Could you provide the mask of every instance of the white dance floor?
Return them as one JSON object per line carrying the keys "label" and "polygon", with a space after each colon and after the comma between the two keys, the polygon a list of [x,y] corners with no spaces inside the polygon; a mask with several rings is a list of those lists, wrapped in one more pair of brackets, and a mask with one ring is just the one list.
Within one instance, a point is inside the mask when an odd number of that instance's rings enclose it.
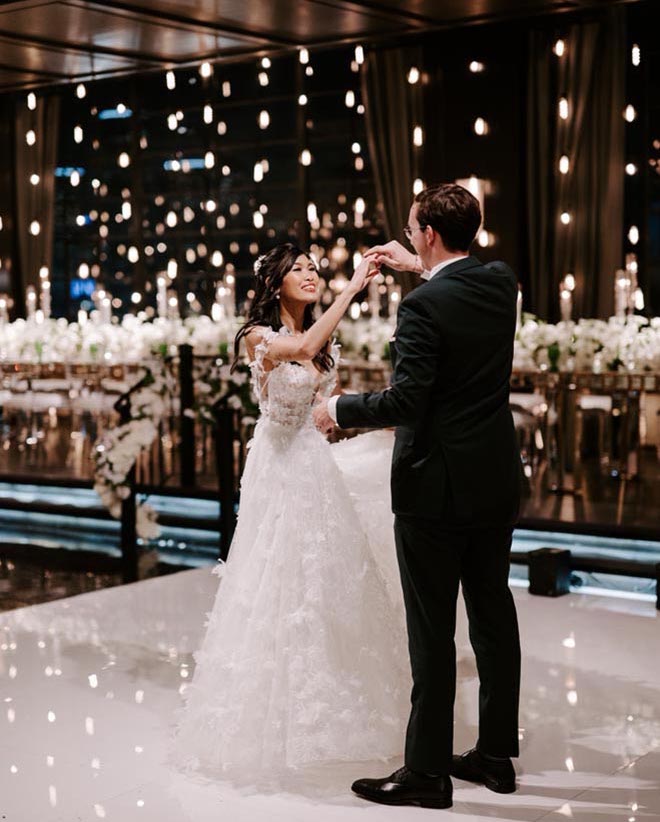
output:
{"label": "white dance floor", "polygon": [[[99,819],[139,822],[359,822],[462,818],[468,820],[578,820],[582,822],[635,821],[660,818],[660,619],[652,601],[583,594],[553,600],[529,596],[524,588],[515,589],[521,626],[524,664],[521,715],[520,791],[515,795],[501,796],[455,780],[454,809],[446,811],[385,807],[362,802],[348,788],[355,777],[385,774],[401,762],[354,764],[325,768],[295,780],[273,793],[259,793],[189,778],[171,771],[163,762],[166,742],[182,687],[191,674],[191,651],[197,647],[218,580],[206,568],[10,612],[0,616],[0,819],[9,822],[91,822]],[[458,634],[459,684],[456,711],[456,750],[468,749],[474,741],[477,697],[476,673],[462,616]]]}

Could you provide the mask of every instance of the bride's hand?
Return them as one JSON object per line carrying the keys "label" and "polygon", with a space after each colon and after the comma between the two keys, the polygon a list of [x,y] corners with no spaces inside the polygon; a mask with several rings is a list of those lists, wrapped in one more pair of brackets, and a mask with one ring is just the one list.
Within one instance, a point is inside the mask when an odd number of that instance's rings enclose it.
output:
{"label": "bride's hand", "polygon": [[363,290],[368,284],[380,271],[379,265],[375,263],[373,259],[363,258],[354,273],[347,287],[351,293],[356,294]]}

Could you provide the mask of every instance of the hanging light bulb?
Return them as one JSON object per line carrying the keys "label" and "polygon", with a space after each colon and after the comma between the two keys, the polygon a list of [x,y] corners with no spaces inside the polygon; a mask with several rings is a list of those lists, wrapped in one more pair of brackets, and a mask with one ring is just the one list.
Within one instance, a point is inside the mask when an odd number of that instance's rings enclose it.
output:
{"label": "hanging light bulb", "polygon": [[123,168],[129,167],[130,163],[130,156],[125,152],[121,152],[118,158],[118,165]]}
{"label": "hanging light bulb", "polygon": [[347,90],[345,97],[345,103],[346,107],[350,108],[354,107],[355,103],[355,93],[351,90]]}
{"label": "hanging light bulb", "polygon": [[128,250],[128,254],[127,254],[129,262],[134,263],[138,262],[139,258],[139,253],[137,247],[131,246]]}
{"label": "hanging light bulb", "polygon": [[32,236],[38,236],[41,230],[40,222],[34,219],[30,224],[29,230]]}
{"label": "hanging light bulb", "polygon": [[223,97],[227,97],[231,96],[231,83],[228,81],[224,81],[222,85],[222,91]]}
{"label": "hanging light bulb", "polygon": [[413,142],[416,147],[422,147],[424,140],[423,130],[421,126],[415,126],[413,132]]}
{"label": "hanging light bulb", "polygon": [[413,184],[413,193],[415,196],[422,192],[424,188],[424,183],[420,178],[416,178]]}
{"label": "hanging light bulb", "polygon": [[260,72],[258,75],[258,79],[260,86],[265,87],[269,85],[269,77],[267,73],[265,72]]}
{"label": "hanging light bulb", "polygon": [[364,51],[363,46],[359,45],[355,49],[355,61],[358,65],[362,65],[364,62]]}
{"label": "hanging light bulb", "polygon": [[420,77],[420,73],[418,67],[412,66],[409,70],[407,74],[407,79],[409,84],[414,85],[419,81]]}
{"label": "hanging light bulb", "polygon": [[176,279],[178,271],[178,265],[177,260],[172,258],[168,260],[167,267],[167,275],[170,281]]}
{"label": "hanging light bulb", "polygon": [[203,113],[203,118],[205,123],[208,124],[212,123],[213,119],[213,110],[212,106],[208,104],[204,106]]}
{"label": "hanging light bulb", "polygon": [[482,136],[486,135],[489,130],[488,123],[482,118],[480,117],[475,120],[474,125],[474,131],[477,135]]}
{"label": "hanging light bulb", "polygon": [[211,264],[215,267],[219,267],[223,264],[224,260],[222,253],[218,250],[215,250],[211,256]]}
{"label": "hanging light bulb", "polygon": [[80,125],[76,125],[73,132],[74,140],[77,144],[81,143],[83,140],[83,130]]}
{"label": "hanging light bulb", "polygon": [[84,84],[80,83],[78,85],[76,89],[76,94],[79,99],[84,99],[86,96],[86,88]]}
{"label": "hanging light bulb", "polygon": [[309,63],[309,53],[307,49],[306,48],[302,48],[299,53],[299,60],[301,64],[306,65]]}
{"label": "hanging light bulb", "polygon": [[40,177],[38,174],[34,173],[30,175],[30,183],[34,186],[38,185],[40,181]]}
{"label": "hanging light bulb", "polygon": [[301,106],[305,106],[308,102],[308,100],[307,95],[303,94],[300,94],[298,100],[298,104]]}
{"label": "hanging light bulb", "polygon": [[568,101],[566,97],[561,97],[559,101],[558,108],[559,117],[564,120],[567,120],[569,116],[569,108]]}
{"label": "hanging light bulb", "polygon": [[310,224],[315,224],[318,220],[318,213],[316,203],[310,202],[307,206],[307,219]]}
{"label": "hanging light bulb", "polygon": [[36,95],[31,92],[27,96],[27,106],[29,110],[35,110],[37,105]]}
{"label": "hanging light bulb", "polygon": [[630,123],[636,119],[637,113],[634,106],[628,104],[624,110],[624,114],[623,115],[625,120]]}
{"label": "hanging light bulb", "polygon": [[311,153],[308,149],[304,149],[300,155],[300,162],[303,166],[307,166],[311,165],[312,157]]}
{"label": "hanging light bulb", "polygon": [[215,163],[215,157],[213,152],[209,150],[205,155],[204,162],[205,168],[210,169],[214,167]]}
{"label": "hanging light bulb", "polygon": [[482,62],[476,61],[471,61],[468,67],[471,73],[479,73],[484,72],[485,66]]}
{"label": "hanging light bulb", "polygon": [[361,153],[361,146],[359,142],[354,142],[351,148],[353,153],[357,155]]}
{"label": "hanging light bulb", "polygon": [[553,50],[556,56],[560,57],[564,55],[565,51],[565,41],[562,39],[558,39],[554,45]]}
{"label": "hanging light bulb", "polygon": [[36,141],[36,134],[34,130],[31,129],[26,132],[25,137],[26,144],[30,146],[34,145]]}
{"label": "hanging light bulb", "polygon": [[640,46],[636,44],[632,46],[632,52],[631,57],[633,66],[639,66],[641,62],[641,51]]}
{"label": "hanging light bulb", "polygon": [[259,127],[264,131],[270,124],[270,116],[268,110],[262,110],[259,115],[258,120]]}
{"label": "hanging light bulb", "polygon": [[255,182],[261,182],[264,177],[264,171],[261,162],[257,162],[254,166],[253,173],[253,178]]}
{"label": "hanging light bulb", "polygon": [[637,173],[638,169],[636,165],[633,163],[628,163],[625,167],[625,171],[628,176],[633,176]]}
{"label": "hanging light bulb", "polygon": [[172,211],[169,211],[166,216],[165,221],[168,227],[172,228],[176,226],[178,221],[176,213]]}
{"label": "hanging light bulb", "polygon": [[199,72],[200,76],[204,78],[208,78],[212,76],[213,72],[213,68],[210,62],[205,61],[200,65]]}
{"label": "hanging light bulb", "polygon": [[168,89],[173,91],[176,87],[176,77],[174,71],[169,70],[166,74],[166,84]]}
{"label": "hanging light bulb", "polygon": [[167,122],[168,128],[173,131],[177,130],[178,125],[178,121],[176,115],[172,113],[172,114],[168,115]]}
{"label": "hanging light bulb", "polygon": [[562,224],[566,225],[570,224],[572,218],[570,213],[565,211],[561,213],[560,218],[560,222],[561,220]]}
{"label": "hanging light bulb", "polygon": [[492,237],[491,233],[484,229],[481,229],[478,233],[477,238],[477,242],[480,247],[484,248],[489,247],[492,243]]}
{"label": "hanging light bulb", "polygon": [[79,185],[80,181],[80,176],[79,171],[75,170],[71,172],[70,179],[70,183],[72,187],[76,187]]}
{"label": "hanging light bulb", "polygon": [[565,174],[569,173],[570,167],[570,161],[568,155],[561,155],[559,162],[559,169],[560,173]]}
{"label": "hanging light bulb", "polygon": [[255,228],[259,229],[263,228],[264,224],[264,215],[259,211],[253,212],[253,224]]}
{"label": "hanging light bulb", "polygon": [[130,220],[132,215],[132,207],[130,201],[124,201],[122,204],[122,215],[125,220]]}
{"label": "hanging light bulb", "polygon": [[271,61],[268,57],[264,57],[261,61],[261,64],[262,68],[267,69],[271,68]]}
{"label": "hanging light bulb", "polygon": [[628,235],[629,242],[633,245],[636,245],[639,241],[639,230],[637,226],[634,225],[629,228]]}

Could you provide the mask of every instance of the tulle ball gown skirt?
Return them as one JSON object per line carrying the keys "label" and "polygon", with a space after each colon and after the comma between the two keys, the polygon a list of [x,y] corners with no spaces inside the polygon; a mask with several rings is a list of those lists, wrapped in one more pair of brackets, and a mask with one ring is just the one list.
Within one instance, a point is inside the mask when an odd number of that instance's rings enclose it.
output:
{"label": "tulle ball gown skirt", "polygon": [[[401,754],[408,712],[410,681],[403,612],[393,584],[394,552],[387,498],[389,442],[374,438],[343,447],[338,454],[311,425],[291,430],[262,417],[257,426],[242,479],[239,518],[228,562],[218,568],[220,583],[201,649],[195,655],[196,668],[179,716],[172,754],[177,766],[211,775],[272,773],[324,762],[383,758]],[[366,476],[350,490],[342,471],[360,467],[372,476],[369,484]]]}

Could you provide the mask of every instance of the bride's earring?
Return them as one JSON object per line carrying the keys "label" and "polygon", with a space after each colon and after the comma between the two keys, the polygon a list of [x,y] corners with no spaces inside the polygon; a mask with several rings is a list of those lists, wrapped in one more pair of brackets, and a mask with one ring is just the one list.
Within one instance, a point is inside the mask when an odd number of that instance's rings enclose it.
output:
{"label": "bride's earring", "polygon": [[279,291],[277,294],[276,292],[275,299],[279,301],[280,300],[280,296]]}

